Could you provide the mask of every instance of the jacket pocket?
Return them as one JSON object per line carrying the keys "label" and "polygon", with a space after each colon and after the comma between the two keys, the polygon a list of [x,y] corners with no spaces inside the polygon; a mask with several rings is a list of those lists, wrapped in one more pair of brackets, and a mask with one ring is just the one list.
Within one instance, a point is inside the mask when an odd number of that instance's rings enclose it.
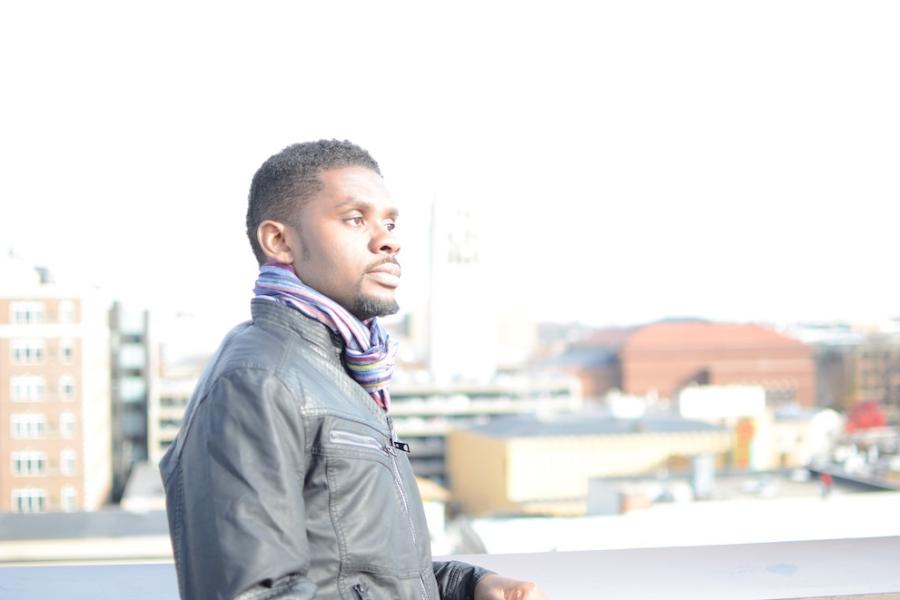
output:
{"label": "jacket pocket", "polygon": [[343,419],[332,418],[325,426],[318,450],[323,454],[328,490],[329,513],[336,532],[341,562],[347,573],[362,572],[399,577],[415,577],[430,559],[424,548],[428,533],[418,530],[409,514],[410,509],[421,510],[418,506],[411,506],[411,499],[418,496],[410,487],[415,480],[406,481],[397,475],[397,457],[389,446],[390,440],[386,434],[368,425]]}
{"label": "jacket pocket", "polygon": [[386,446],[373,437],[368,435],[337,429],[332,429],[329,434],[329,441],[333,444],[378,450],[386,450]]}
{"label": "jacket pocket", "polygon": [[353,585],[351,589],[353,590],[355,599],[358,600],[374,600],[373,596],[370,594],[369,589],[365,584],[358,583],[358,584]]}

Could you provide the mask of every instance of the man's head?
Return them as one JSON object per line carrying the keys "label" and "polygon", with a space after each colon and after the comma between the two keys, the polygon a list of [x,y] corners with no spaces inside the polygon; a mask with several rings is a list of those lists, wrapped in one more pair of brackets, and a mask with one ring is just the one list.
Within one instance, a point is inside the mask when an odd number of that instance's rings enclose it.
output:
{"label": "man's head", "polygon": [[267,160],[255,174],[251,186],[247,216],[247,234],[259,264],[271,261],[292,264],[303,282],[334,300],[362,320],[398,311],[395,294],[401,272],[395,257],[401,247],[394,233],[397,211],[386,190],[377,164],[366,151],[348,142],[322,141],[292,145]]}

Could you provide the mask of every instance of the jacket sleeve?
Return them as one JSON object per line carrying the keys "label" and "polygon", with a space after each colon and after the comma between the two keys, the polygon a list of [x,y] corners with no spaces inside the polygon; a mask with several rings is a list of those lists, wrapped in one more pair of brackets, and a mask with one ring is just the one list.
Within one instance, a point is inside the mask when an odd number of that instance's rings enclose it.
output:
{"label": "jacket sleeve", "polygon": [[470,600],[474,595],[474,591],[477,583],[483,576],[494,573],[484,568],[457,561],[433,561],[433,569],[441,599],[446,600]]}
{"label": "jacket sleeve", "polygon": [[215,382],[190,419],[182,443],[178,473],[181,492],[181,540],[174,540],[181,591],[185,598],[300,600],[315,597],[315,586],[306,576],[309,566],[303,494],[306,459],[303,426],[294,396],[276,376],[266,371],[248,368],[232,372]]}

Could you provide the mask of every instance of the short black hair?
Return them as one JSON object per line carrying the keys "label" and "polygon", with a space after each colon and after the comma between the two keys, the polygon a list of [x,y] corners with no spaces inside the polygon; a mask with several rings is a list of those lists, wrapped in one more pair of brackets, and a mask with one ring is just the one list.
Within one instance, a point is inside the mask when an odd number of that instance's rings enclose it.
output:
{"label": "short black hair", "polygon": [[322,183],[318,176],[320,171],[335,168],[358,166],[368,168],[381,175],[378,164],[366,150],[346,140],[321,140],[290,145],[266,160],[254,175],[250,188],[246,220],[247,234],[253,251],[260,266],[266,261],[266,257],[257,240],[257,229],[264,220],[273,220],[298,226],[300,210],[313,194],[322,189]]}

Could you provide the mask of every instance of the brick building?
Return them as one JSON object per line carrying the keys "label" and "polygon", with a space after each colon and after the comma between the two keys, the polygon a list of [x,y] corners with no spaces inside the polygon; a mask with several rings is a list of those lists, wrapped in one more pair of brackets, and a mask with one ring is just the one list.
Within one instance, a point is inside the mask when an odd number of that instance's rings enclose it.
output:
{"label": "brick building", "polygon": [[600,401],[608,391],[622,388],[620,354],[622,346],[634,330],[627,328],[607,328],[591,331],[578,331],[576,339],[571,340],[567,348],[561,349],[552,357],[544,357],[538,367],[547,370],[558,371],[574,377],[579,381],[583,398],[588,402]]}
{"label": "brick building", "polygon": [[106,308],[86,295],[59,288],[50,282],[46,273],[4,258],[0,267],[0,511],[26,512],[95,510],[108,499],[111,479],[109,346],[109,331]]}
{"label": "brick building", "polygon": [[900,335],[882,335],[869,336],[851,351],[852,391],[847,406],[851,406],[859,402],[874,401],[887,411],[892,421],[896,421],[900,416]]}
{"label": "brick building", "polygon": [[776,405],[795,402],[803,406],[813,406],[815,402],[815,367],[812,347],[765,327],[754,325],[699,322],[662,322],[638,328],[627,338],[620,351],[623,391],[630,394],[647,394],[655,391],[659,396],[671,398],[682,388],[691,383],[714,385],[745,384],[759,385],[766,389],[767,403]]}

